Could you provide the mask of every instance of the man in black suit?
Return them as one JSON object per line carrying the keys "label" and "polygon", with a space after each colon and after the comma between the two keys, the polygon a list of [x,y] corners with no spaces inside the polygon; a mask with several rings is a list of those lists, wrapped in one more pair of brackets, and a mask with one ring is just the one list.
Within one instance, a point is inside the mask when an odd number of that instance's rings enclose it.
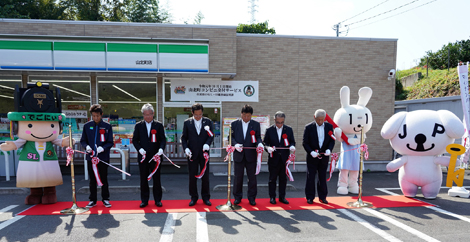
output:
{"label": "man in black suit", "polygon": [[[197,102],[196,104],[192,105],[192,111],[193,117],[190,118],[184,121],[183,132],[182,131],[181,141],[183,148],[188,158],[189,180],[189,192],[191,199],[189,206],[195,205],[198,199],[197,182],[196,176],[203,170],[205,163],[204,152],[209,153],[211,143],[213,142],[213,128],[212,122],[209,118],[203,117],[203,106]],[[205,172],[201,179],[202,183],[201,194],[203,202],[206,206],[211,206],[210,198],[209,175],[209,163],[208,161]]]}
{"label": "man in black suit", "polygon": [[284,125],[285,115],[283,112],[279,111],[274,115],[275,124],[266,129],[264,140],[264,144],[266,149],[269,154],[268,158],[269,180],[268,184],[269,188],[270,204],[276,204],[276,182],[279,176],[279,202],[286,204],[290,204],[285,198],[287,181],[286,168],[286,162],[290,154],[290,151],[295,151],[295,141],[293,131],[290,126]]}
{"label": "man in black suit", "polygon": [[327,187],[327,169],[329,161],[329,156],[335,144],[335,140],[329,135],[334,133],[332,124],[324,123],[324,120],[326,116],[326,112],[322,109],[317,109],[314,115],[315,121],[308,124],[305,127],[303,138],[303,146],[307,153],[307,177],[305,191],[307,203],[312,204],[315,197],[315,179],[317,171],[318,173],[318,183],[317,181],[318,196],[321,203],[328,204],[326,197],[328,192]]}
{"label": "man in black suit", "polygon": [[[142,208],[147,206],[150,194],[148,182],[147,178],[155,168],[156,164],[156,160],[149,161],[156,154],[160,157],[160,161],[164,161],[162,155],[166,145],[165,131],[161,122],[154,120],[154,109],[152,105],[148,103],[143,105],[141,110],[143,115],[144,120],[137,123],[134,130],[132,142],[138,153],[138,160],[140,176],[141,202],[140,207]],[[162,166],[160,165],[152,178],[153,180],[153,194],[156,207],[162,207],[162,189],[160,175]],[[141,162],[142,158],[145,154],[145,159]]]}
{"label": "man in black suit", "polygon": [[[243,180],[245,167],[248,178],[248,198],[250,205],[255,206],[256,204],[255,200],[257,193],[257,182],[255,173],[257,164],[257,156],[256,147],[264,147],[261,141],[260,123],[251,119],[253,112],[253,108],[247,104],[241,109],[241,118],[231,123],[232,132],[231,139],[232,145],[234,145],[236,150],[233,155],[234,163],[234,172],[235,174],[233,188],[233,194],[235,199],[234,204],[236,205],[240,203],[243,195]],[[250,149],[245,149],[249,147]]]}

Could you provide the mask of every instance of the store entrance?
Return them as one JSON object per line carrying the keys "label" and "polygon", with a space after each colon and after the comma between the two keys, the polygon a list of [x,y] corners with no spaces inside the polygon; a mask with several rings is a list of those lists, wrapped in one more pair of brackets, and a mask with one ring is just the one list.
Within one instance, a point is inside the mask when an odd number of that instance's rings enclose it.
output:
{"label": "store entrance", "polygon": [[[188,118],[192,117],[191,107],[164,107],[164,124],[167,140],[167,144],[166,148],[168,152],[170,157],[177,158],[185,158],[185,154],[180,141],[182,133],[184,122]],[[220,107],[205,107],[203,113],[204,117],[211,119],[214,125],[213,129],[214,131],[214,140],[212,144],[211,143],[211,148],[221,148],[221,134],[220,130],[221,116],[221,111]],[[221,149],[211,149],[210,152],[211,157],[221,157]]]}

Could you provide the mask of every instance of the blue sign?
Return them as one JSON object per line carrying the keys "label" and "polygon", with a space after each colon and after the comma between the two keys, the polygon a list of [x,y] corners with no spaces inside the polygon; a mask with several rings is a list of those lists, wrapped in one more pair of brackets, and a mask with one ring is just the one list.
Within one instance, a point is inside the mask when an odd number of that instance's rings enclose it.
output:
{"label": "blue sign", "polygon": [[121,143],[122,145],[126,145],[129,146],[130,144],[130,139],[121,139]]}

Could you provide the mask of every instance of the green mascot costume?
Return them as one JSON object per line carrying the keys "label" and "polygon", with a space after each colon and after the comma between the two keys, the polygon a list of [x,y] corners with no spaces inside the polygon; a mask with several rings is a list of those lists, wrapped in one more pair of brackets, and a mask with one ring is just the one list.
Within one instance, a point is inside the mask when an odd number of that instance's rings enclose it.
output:
{"label": "green mascot costume", "polygon": [[55,186],[63,184],[62,176],[53,144],[61,147],[65,147],[69,145],[69,137],[59,139],[58,137],[62,132],[62,123],[65,119],[65,115],[61,110],[61,98],[59,89],[56,89],[56,97],[54,98],[53,92],[49,90],[49,86],[40,82],[35,83],[28,83],[28,88],[20,88],[16,87],[14,96],[15,100],[15,112],[8,112],[8,118],[12,124],[11,131],[19,137],[16,141],[8,141],[0,146],[3,151],[17,150],[18,148],[23,147],[19,157],[19,161],[17,173],[17,187],[23,187],[30,188],[30,194],[25,198],[25,203],[30,205],[39,203],[48,204],[57,202],[56,191]]}

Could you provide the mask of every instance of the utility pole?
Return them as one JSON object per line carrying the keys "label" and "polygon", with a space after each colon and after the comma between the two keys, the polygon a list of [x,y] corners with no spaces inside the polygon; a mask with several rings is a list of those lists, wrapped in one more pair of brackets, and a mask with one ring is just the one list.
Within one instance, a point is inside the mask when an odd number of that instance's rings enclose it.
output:
{"label": "utility pole", "polygon": [[337,23],[339,24],[334,25],[333,30],[337,31],[336,32],[336,37],[340,37],[339,36],[340,31],[339,33],[340,23]]}
{"label": "utility pole", "polygon": [[251,24],[255,24],[256,23],[255,12],[257,12],[256,7],[257,7],[256,2],[259,0],[249,0],[250,4],[251,4],[250,8],[251,20],[250,19]]}

